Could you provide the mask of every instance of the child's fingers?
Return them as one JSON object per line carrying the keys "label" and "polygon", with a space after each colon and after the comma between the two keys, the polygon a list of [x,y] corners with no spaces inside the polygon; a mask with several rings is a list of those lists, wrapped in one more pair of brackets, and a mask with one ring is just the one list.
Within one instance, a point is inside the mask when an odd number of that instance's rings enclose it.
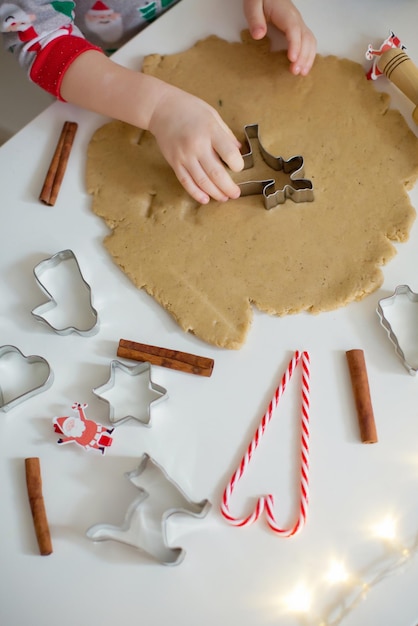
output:
{"label": "child's fingers", "polygon": [[229,168],[231,171],[238,172],[242,170],[244,166],[244,161],[241,153],[237,147],[229,149],[222,146],[216,150],[221,159]]}
{"label": "child's fingers", "polygon": [[243,169],[244,163],[240,150],[240,143],[215,109],[199,99],[182,92],[175,92],[173,101],[179,111],[177,118],[163,115],[159,118],[155,116],[156,139],[164,156],[173,169],[178,179],[186,191],[199,203],[206,204],[210,198],[220,202],[239,197],[241,188],[232,180],[226,164],[233,172]]}
{"label": "child's fingers", "polygon": [[241,171],[244,165],[244,161],[239,149],[239,143],[231,131],[221,119],[219,126],[214,128],[211,140],[212,140],[205,150],[201,151],[197,159],[193,160],[187,169],[191,178],[198,189],[217,201],[223,202],[229,199],[239,198],[240,194],[240,189],[237,184],[233,181],[225,166],[225,164],[233,171]]}
{"label": "child's fingers", "polygon": [[244,0],[243,4],[244,14],[246,18],[250,33],[253,38],[257,40],[263,38],[267,31],[267,26],[264,12],[263,1],[261,0]]}
{"label": "child's fingers", "polygon": [[237,198],[240,194],[240,189],[232,180],[225,168],[214,154],[209,160],[200,162],[196,160],[186,168],[184,165],[180,166],[176,172],[178,179],[188,193],[198,202],[206,205],[210,198],[220,202],[224,202],[231,198]]}
{"label": "child's fingers", "polygon": [[301,51],[302,47],[302,39],[301,32],[299,28],[295,28],[286,32],[286,37],[288,41],[288,59],[292,64],[296,64],[300,56]]}
{"label": "child's fingers", "polygon": [[310,48],[302,52],[300,60],[298,64],[300,68],[300,74],[304,76],[308,74],[312,67],[315,59],[316,53],[316,48]]}
{"label": "child's fingers", "polygon": [[[203,157],[199,163],[201,171],[193,172],[193,177],[198,186],[209,194],[214,199],[220,201],[225,201],[231,198],[237,198],[240,194],[240,190],[238,186],[233,180],[223,164],[217,155],[214,153],[207,157]],[[202,178],[201,172],[205,173]]]}
{"label": "child's fingers", "polygon": [[174,169],[174,171],[179,181],[186,191],[194,200],[200,204],[207,204],[210,200],[210,196],[197,185],[189,173],[187,169],[183,166],[179,166],[178,168]]}
{"label": "child's fingers", "polygon": [[313,64],[316,53],[316,39],[311,31],[308,30],[304,32],[298,31],[293,31],[289,36],[288,57],[291,63],[291,73],[304,75],[308,74]]}

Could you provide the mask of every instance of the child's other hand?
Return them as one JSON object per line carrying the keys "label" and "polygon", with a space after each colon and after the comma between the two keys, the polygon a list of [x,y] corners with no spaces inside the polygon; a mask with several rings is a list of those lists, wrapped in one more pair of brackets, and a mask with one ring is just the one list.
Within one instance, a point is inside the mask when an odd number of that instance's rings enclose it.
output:
{"label": "child's other hand", "polygon": [[285,34],[288,44],[288,57],[291,64],[290,71],[294,74],[306,75],[312,67],[316,53],[316,40],[314,34],[306,25],[300,13],[290,0],[243,0],[244,11],[252,37],[257,40],[263,38],[267,31],[267,22],[271,23]]}
{"label": "child's other hand", "polygon": [[226,168],[225,164],[233,171],[240,171],[244,164],[240,149],[240,144],[231,131],[223,121],[215,109],[200,99],[174,87],[167,86],[152,114],[148,128],[155,137],[163,155],[174,171],[179,181],[188,193],[200,204],[207,204],[211,198],[218,201],[223,201],[240,196],[240,190],[237,184],[233,182]]}

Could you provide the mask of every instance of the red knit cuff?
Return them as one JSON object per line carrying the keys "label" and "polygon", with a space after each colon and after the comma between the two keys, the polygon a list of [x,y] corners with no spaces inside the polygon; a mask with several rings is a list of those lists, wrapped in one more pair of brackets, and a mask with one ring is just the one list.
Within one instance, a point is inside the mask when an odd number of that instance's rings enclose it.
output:
{"label": "red knit cuff", "polygon": [[72,63],[79,55],[88,50],[95,50],[103,52],[101,48],[94,46],[85,39],[81,37],[70,35],[63,35],[53,40],[40,50],[35,59],[30,71],[30,77],[33,82],[59,99],[63,100],[60,94],[61,84],[64,76],[67,70]]}

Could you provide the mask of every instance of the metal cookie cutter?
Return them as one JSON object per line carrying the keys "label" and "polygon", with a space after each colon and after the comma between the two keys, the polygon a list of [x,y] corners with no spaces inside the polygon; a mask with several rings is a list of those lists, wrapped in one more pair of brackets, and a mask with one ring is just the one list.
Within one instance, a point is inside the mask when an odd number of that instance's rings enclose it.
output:
{"label": "metal cookie cutter", "polygon": [[[91,291],[90,287],[83,277],[77,260],[72,250],[63,250],[39,263],[33,270],[36,281],[43,292],[48,297],[48,301],[32,310],[32,315],[39,321],[44,323],[55,332],[60,335],[66,335],[73,332],[89,337],[98,331],[98,315],[96,309],[92,306]],[[47,315],[51,311],[64,317],[63,310],[67,319],[80,320],[76,323],[57,323],[53,324],[46,319]],[[61,276],[56,274],[55,281],[49,289],[59,292],[59,297],[53,296],[44,283],[46,274],[53,270],[55,274],[60,266]]]}
{"label": "metal cookie cutter", "polygon": [[[112,424],[117,425],[130,419],[135,419],[144,425],[149,426],[151,417],[151,406],[159,402],[168,398],[167,390],[163,387],[154,383],[151,379],[151,365],[147,362],[142,362],[134,366],[129,366],[125,365],[119,361],[113,360],[110,365],[110,376],[107,382],[103,385],[92,390],[95,395],[107,402],[109,409],[109,419]],[[115,415],[114,404],[110,402],[102,396],[108,391],[118,386],[116,379],[118,375],[120,376],[127,375],[131,377],[139,377],[145,379],[146,386],[139,390],[141,393],[141,406],[137,407],[138,399],[130,400],[135,405],[135,409],[131,408],[122,411],[122,415]],[[124,397],[130,394],[125,393]],[[142,396],[146,396],[144,401]]]}
{"label": "metal cookie cutter", "polygon": [[[418,321],[407,324],[402,323],[402,330],[410,330],[414,332],[414,336],[404,340],[404,342],[409,344],[410,352],[411,356],[407,358],[403,349],[401,348],[400,341],[385,313],[386,309],[395,305],[398,297],[406,296],[409,301],[413,304],[418,304],[418,294],[412,291],[408,285],[398,285],[391,296],[382,299],[378,302],[377,313],[380,319],[381,324],[386,330],[390,340],[395,347],[395,351],[404,366],[411,375],[415,375],[418,370]],[[414,358],[417,364],[411,363]],[[411,353],[415,349],[415,356]]]}
{"label": "metal cookie cutter", "polygon": [[245,125],[244,129],[249,149],[248,152],[242,155],[244,160],[244,170],[251,168],[254,164],[254,160],[251,139],[255,139],[262,157],[265,162],[272,170],[281,171],[289,175],[290,183],[286,184],[281,188],[275,190],[276,182],[274,178],[258,181],[251,181],[243,182],[238,184],[241,190],[241,196],[245,196],[259,194],[263,194],[265,208],[269,210],[279,204],[284,203],[287,198],[291,199],[295,202],[311,202],[314,198],[312,181],[302,178],[303,174],[304,161],[302,156],[295,156],[286,161],[281,157],[277,157],[266,151],[262,144],[259,134],[259,124]]}
{"label": "metal cookie cutter", "polygon": [[[4,345],[0,347],[0,410],[7,411],[14,407],[25,400],[39,393],[48,389],[53,383],[53,374],[48,362],[43,357],[36,355],[25,356],[17,347],[10,345]],[[26,375],[22,368],[26,368],[26,374],[29,374],[28,366],[33,366],[42,372],[37,377]],[[7,395],[5,380],[9,377],[12,382],[8,384]],[[16,361],[13,366],[13,359]],[[6,375],[9,370],[9,376]],[[7,400],[6,395],[10,397]]]}
{"label": "metal cookie cutter", "polygon": [[178,485],[171,480],[163,469],[149,455],[144,454],[137,469],[124,474],[139,490],[140,494],[129,506],[122,525],[97,524],[89,528],[86,533],[87,537],[95,541],[114,540],[133,546],[164,565],[177,565],[185,558],[185,551],[179,547],[172,548],[168,543],[166,525],[169,518],[176,514],[185,514],[200,518],[205,517],[211,506],[207,499],[197,503],[191,501],[182,491]]}

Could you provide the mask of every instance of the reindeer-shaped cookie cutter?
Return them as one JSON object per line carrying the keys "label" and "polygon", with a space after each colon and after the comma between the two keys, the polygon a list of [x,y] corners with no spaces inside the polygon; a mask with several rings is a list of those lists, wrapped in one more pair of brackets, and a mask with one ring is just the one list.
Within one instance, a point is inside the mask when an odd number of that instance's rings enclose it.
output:
{"label": "reindeer-shaped cookie cutter", "polygon": [[244,166],[244,170],[251,169],[254,165],[254,157],[251,143],[251,139],[255,140],[261,155],[265,163],[274,171],[280,171],[289,176],[289,183],[284,185],[280,188],[276,189],[276,181],[273,177],[262,180],[253,180],[237,183],[241,190],[241,196],[263,194],[265,209],[269,210],[280,204],[284,203],[288,198],[296,202],[310,202],[314,200],[313,184],[310,180],[303,178],[304,161],[302,156],[294,156],[287,160],[279,156],[274,156],[265,149],[260,139],[259,128],[259,124],[248,124],[244,128],[248,150],[243,154]]}
{"label": "reindeer-shaped cookie cutter", "polygon": [[[185,556],[184,548],[170,546],[167,537],[167,522],[169,518],[177,514],[190,515],[196,518],[204,518],[212,506],[207,499],[198,502],[194,502],[190,500],[175,482],[170,479],[164,469],[147,454],[143,454],[138,467],[134,470],[126,473],[125,476],[139,489],[140,493],[128,507],[123,523],[119,526],[103,523],[94,525],[87,529],[86,534],[88,538],[94,541],[101,541],[112,540],[132,546],[162,564],[167,565],[177,565],[182,562]],[[137,483],[146,481],[147,475],[152,489],[146,489]]]}

